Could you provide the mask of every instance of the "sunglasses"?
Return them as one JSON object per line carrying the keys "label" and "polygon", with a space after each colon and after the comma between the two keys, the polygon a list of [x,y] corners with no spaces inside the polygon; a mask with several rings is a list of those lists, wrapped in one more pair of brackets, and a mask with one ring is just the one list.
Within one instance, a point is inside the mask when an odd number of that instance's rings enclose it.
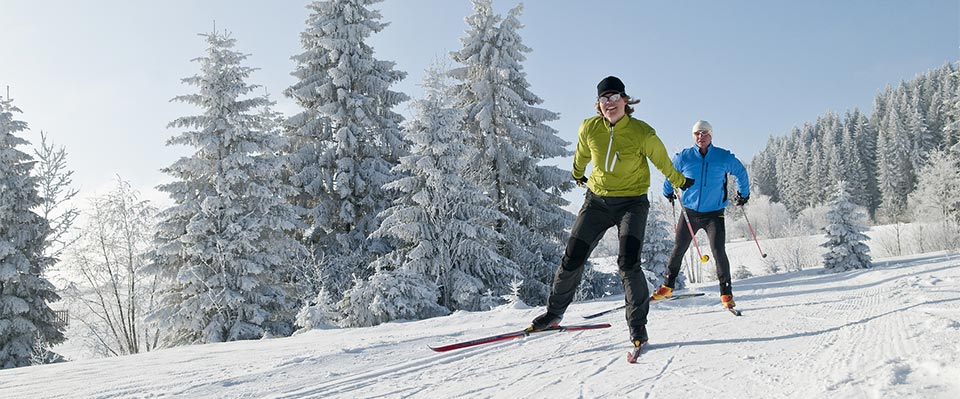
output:
{"label": "sunglasses", "polygon": [[598,101],[600,104],[604,104],[608,102],[614,102],[618,101],[622,98],[621,94],[617,93],[613,93],[606,96],[602,96],[598,97]]}

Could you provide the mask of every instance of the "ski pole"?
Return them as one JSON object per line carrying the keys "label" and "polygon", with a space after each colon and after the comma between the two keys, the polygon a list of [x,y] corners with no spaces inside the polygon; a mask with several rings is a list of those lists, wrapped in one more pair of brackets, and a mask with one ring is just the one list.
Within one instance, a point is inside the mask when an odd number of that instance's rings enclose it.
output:
{"label": "ski pole", "polygon": [[673,188],[678,195],[678,198],[681,202],[681,211],[682,215],[685,219],[688,230],[692,237],[693,243],[695,247],[701,263],[706,263],[709,259],[709,255],[702,255],[700,251],[699,246],[696,239],[696,235],[692,228],[692,226],[684,206],[682,202],[682,195],[678,187],[674,186]]}
{"label": "ski pole", "polygon": [[768,256],[762,250],[757,239],[757,237],[747,216],[744,209],[743,205],[740,205],[741,210],[744,217],[747,222],[748,226],[749,229],[752,235],[758,249],[762,256],[762,258],[766,258]]}
{"label": "ski pole", "polygon": [[675,220],[674,229],[674,233],[676,233],[678,226],[676,222],[677,219],[676,214],[676,210],[675,201],[671,201],[672,211],[672,215],[674,222]]}

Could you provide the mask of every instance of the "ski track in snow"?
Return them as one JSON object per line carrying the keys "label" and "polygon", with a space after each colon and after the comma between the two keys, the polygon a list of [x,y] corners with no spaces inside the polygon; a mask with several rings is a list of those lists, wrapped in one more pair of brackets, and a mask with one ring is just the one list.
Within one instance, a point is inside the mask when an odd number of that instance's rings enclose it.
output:
{"label": "ski track in snow", "polygon": [[[457,312],[450,316],[420,321],[391,323],[368,328],[315,331],[290,338],[183,347],[126,357],[73,362],[0,371],[0,398],[64,397],[105,398],[153,397],[228,398],[618,398],[622,397],[745,398],[789,397],[872,398],[905,397],[960,398],[960,254],[936,253],[886,260],[873,269],[825,274],[818,269],[734,281],[734,291],[744,316],[736,318],[721,308],[715,285],[705,284],[689,288],[708,295],[652,305],[648,326],[651,341],[635,365],[625,361],[630,346],[622,311],[590,321],[612,323],[609,329],[534,334],[529,337],[438,354],[426,347],[521,329],[540,309],[502,308],[487,312]],[[570,324],[581,324],[580,316],[622,305],[622,296],[571,305],[566,318]]]}

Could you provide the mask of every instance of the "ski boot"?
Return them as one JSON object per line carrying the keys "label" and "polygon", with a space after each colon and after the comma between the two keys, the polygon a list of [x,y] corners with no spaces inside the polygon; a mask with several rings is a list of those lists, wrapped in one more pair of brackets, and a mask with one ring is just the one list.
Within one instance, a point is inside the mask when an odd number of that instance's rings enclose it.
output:
{"label": "ski boot", "polygon": [[721,301],[725,309],[733,309],[736,305],[733,299],[733,295],[731,294],[729,295],[721,295]]}
{"label": "ski boot", "polygon": [[651,296],[651,300],[656,301],[668,298],[672,296],[673,289],[662,284]]}
{"label": "ski boot", "polygon": [[633,350],[627,353],[627,359],[628,363],[636,363],[642,351],[648,340],[648,336],[644,325],[637,327],[631,326],[631,342],[633,345]]}
{"label": "ski boot", "polygon": [[562,315],[555,314],[548,311],[545,313],[538,316],[534,319],[529,327],[524,330],[527,332],[531,332],[544,330],[544,329],[558,326],[562,319]]}

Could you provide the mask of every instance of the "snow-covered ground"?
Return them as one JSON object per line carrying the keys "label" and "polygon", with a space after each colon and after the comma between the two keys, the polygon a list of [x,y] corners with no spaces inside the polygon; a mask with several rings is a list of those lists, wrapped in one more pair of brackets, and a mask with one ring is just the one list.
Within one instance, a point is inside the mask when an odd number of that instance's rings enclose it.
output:
{"label": "snow-covered ground", "polygon": [[[653,304],[649,318],[650,344],[637,365],[624,361],[629,344],[622,312],[599,318],[613,328],[572,333],[545,333],[518,340],[444,353],[433,353],[428,347],[520,329],[541,310],[532,308],[505,307],[486,312],[458,312],[449,316],[414,322],[391,323],[369,328],[314,331],[288,338],[183,347],[126,357],[88,360],[0,371],[0,398],[258,397],[279,398],[335,397],[355,398],[592,397],[759,398],[784,397],[879,398],[960,398],[960,253],[941,252],[876,260],[874,269],[823,275],[821,269],[761,276],[734,282],[738,304],[745,314],[738,318],[720,309],[715,284],[694,285],[690,290],[708,293],[703,297]],[[582,323],[580,316],[622,305],[622,296],[571,305],[565,323]]]}

